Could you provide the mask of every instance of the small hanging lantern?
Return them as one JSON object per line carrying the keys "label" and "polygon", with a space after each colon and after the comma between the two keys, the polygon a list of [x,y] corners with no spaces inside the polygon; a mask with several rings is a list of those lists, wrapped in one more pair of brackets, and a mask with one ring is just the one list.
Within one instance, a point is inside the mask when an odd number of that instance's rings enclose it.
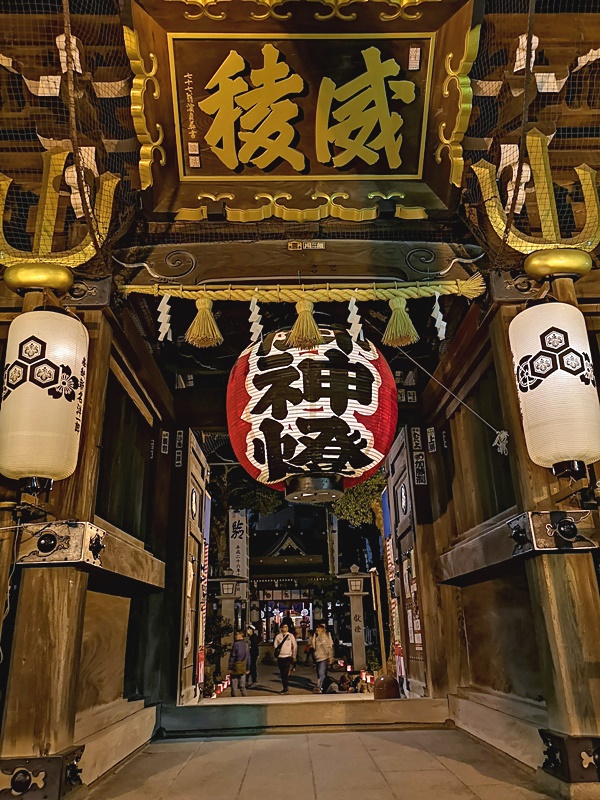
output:
{"label": "small hanging lantern", "polygon": [[231,443],[240,462],[254,479],[285,492],[288,500],[306,503],[336,500],[345,488],[365,480],[377,470],[387,454],[394,438],[397,418],[397,391],[389,366],[380,352],[368,340],[354,341],[348,331],[320,327],[318,334],[323,343],[300,349],[290,345],[288,331],[277,331],[243,351],[232,371],[227,392],[227,416]]}
{"label": "small hanging lantern", "polygon": [[600,459],[600,408],[584,317],[576,307],[565,303],[545,303],[530,307],[518,315],[510,324],[509,333],[527,448],[531,460],[540,466],[552,469],[555,475],[568,475],[579,477],[585,475],[585,466]]}
{"label": "small hanging lantern", "polygon": [[58,308],[36,310],[19,315],[11,324],[7,344],[0,418],[0,473],[11,479],[19,479],[33,477],[60,481],[71,475],[76,468],[82,417],[89,337],[86,328],[77,318]]}

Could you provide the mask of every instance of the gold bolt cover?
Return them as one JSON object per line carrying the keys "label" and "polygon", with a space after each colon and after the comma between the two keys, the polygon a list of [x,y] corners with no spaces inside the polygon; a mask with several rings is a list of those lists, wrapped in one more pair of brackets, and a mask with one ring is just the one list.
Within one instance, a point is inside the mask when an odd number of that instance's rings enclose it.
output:
{"label": "gold bolt cover", "polygon": [[537,251],[531,254],[525,259],[524,268],[528,276],[539,282],[543,282],[549,279],[561,277],[570,277],[575,280],[587,274],[592,269],[592,260],[589,253],[576,249],[559,248]]}
{"label": "gold bolt cover", "polygon": [[57,264],[39,264],[28,262],[7,267],[3,276],[6,286],[12,291],[19,294],[32,290],[52,289],[56,294],[66,294],[73,284],[73,273],[68,267]]}

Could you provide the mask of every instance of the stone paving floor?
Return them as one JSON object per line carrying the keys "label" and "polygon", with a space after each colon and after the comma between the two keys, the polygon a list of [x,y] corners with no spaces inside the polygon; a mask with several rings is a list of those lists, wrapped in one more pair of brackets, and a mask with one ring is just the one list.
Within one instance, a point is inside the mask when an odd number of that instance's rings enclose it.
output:
{"label": "stone paving floor", "polygon": [[158,742],[149,745],[121,768],[112,771],[92,788],[90,800],[277,800],[548,800],[547,796],[535,787],[533,774],[513,761],[458,731],[446,730],[418,730],[293,734]]}

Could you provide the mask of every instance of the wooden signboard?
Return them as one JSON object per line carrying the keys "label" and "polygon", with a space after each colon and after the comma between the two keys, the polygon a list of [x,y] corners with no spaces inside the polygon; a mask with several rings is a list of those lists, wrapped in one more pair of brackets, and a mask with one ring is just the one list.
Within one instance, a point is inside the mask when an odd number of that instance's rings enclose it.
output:
{"label": "wooden signboard", "polygon": [[[237,183],[250,180],[267,184],[275,182],[306,180],[306,176],[321,181],[378,179],[385,182],[422,177],[434,38],[432,34],[419,36],[384,33],[332,37],[328,34],[289,34],[285,36],[247,33],[219,39],[206,34],[169,34],[169,40],[180,180]],[[419,69],[409,71],[410,49],[417,47],[421,53]]]}
{"label": "wooden signboard", "polygon": [[215,214],[231,222],[259,222],[273,217],[288,222],[314,222],[331,217],[353,223],[376,220],[382,202],[388,204],[386,213],[401,219],[427,219],[430,210],[444,210],[455,202],[462,177],[462,140],[468,121],[472,98],[468,73],[477,51],[479,35],[473,0],[457,0],[447,3],[419,0],[413,14],[404,13],[405,1],[382,0],[263,3],[258,0],[138,0],[131,5],[131,19],[124,32],[134,78],[132,112],[141,149],[140,178],[155,211],[172,215],[179,221],[202,222]]}

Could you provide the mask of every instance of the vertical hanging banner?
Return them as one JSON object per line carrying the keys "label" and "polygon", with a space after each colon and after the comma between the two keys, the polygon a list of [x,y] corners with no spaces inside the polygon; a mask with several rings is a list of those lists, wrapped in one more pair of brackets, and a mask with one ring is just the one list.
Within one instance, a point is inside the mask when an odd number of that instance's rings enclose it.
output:
{"label": "vertical hanging banner", "polygon": [[236,510],[230,509],[229,514],[229,559],[230,567],[236,577],[244,578],[248,578],[248,563],[249,559],[248,548],[248,523],[247,510]]}

